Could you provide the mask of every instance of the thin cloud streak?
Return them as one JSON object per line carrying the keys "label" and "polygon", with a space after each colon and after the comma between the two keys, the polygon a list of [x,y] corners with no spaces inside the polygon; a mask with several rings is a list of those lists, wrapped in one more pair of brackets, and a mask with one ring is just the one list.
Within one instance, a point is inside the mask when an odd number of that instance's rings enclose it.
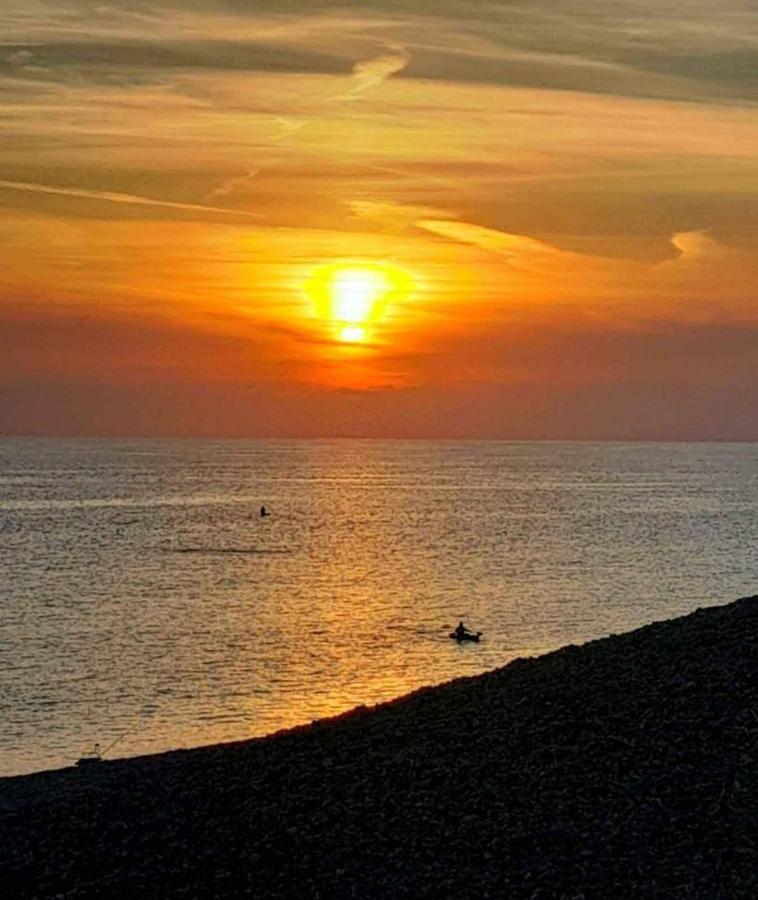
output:
{"label": "thin cloud streak", "polygon": [[560,251],[541,241],[520,235],[510,234],[469,223],[447,220],[420,220],[415,223],[418,227],[451,240],[473,245],[487,251],[501,255],[515,262],[525,257],[542,257],[565,256],[565,252]]}
{"label": "thin cloud streak", "polygon": [[19,182],[0,180],[0,188],[36,193],[65,196],[76,198],[125,204],[168,208],[181,210],[209,212],[227,215],[248,217],[259,219],[260,214],[249,211],[232,209],[201,204],[197,204],[169,201],[125,193],[63,187],[37,183]]}

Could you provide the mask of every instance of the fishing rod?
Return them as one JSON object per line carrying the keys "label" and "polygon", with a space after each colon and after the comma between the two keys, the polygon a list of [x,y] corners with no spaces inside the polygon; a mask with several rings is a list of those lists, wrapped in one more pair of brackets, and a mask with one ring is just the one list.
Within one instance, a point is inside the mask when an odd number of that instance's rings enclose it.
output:
{"label": "fishing rod", "polygon": [[99,742],[95,742],[93,750],[78,759],[75,765],[82,766],[91,763],[102,762],[106,754],[126,737],[137,729],[154,709],[149,709],[154,704],[151,702],[144,707],[130,727],[109,744],[105,749],[101,750]]}

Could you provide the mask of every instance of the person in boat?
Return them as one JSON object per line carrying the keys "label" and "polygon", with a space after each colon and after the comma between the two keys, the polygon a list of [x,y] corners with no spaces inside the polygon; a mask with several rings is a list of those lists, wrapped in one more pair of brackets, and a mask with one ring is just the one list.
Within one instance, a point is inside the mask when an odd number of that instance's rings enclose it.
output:
{"label": "person in boat", "polygon": [[460,640],[462,639],[469,634],[462,620],[458,625],[454,631],[455,639]]}
{"label": "person in boat", "polygon": [[265,517],[269,515],[269,513],[266,508],[263,504],[260,509],[260,515],[261,517]]}

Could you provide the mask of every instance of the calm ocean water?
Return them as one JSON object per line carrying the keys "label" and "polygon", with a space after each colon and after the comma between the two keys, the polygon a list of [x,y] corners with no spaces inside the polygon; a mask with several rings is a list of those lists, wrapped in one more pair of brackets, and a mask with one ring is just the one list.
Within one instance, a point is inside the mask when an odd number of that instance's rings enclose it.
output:
{"label": "calm ocean water", "polygon": [[[69,765],[96,741],[117,757],[258,735],[508,662],[756,592],[758,581],[758,444],[617,444],[327,441],[249,442],[6,439],[0,442],[0,775]],[[459,619],[485,634],[481,645],[458,646],[446,636]],[[264,502],[273,515],[262,520],[257,511]]]}

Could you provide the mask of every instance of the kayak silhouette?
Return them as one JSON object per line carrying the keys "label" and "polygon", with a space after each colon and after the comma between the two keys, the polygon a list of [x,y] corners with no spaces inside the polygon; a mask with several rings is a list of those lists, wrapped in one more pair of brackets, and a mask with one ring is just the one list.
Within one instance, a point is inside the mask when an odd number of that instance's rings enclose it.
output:
{"label": "kayak silhouette", "polygon": [[482,632],[471,633],[467,632],[459,633],[455,632],[451,632],[449,637],[459,643],[469,641],[479,643]]}

